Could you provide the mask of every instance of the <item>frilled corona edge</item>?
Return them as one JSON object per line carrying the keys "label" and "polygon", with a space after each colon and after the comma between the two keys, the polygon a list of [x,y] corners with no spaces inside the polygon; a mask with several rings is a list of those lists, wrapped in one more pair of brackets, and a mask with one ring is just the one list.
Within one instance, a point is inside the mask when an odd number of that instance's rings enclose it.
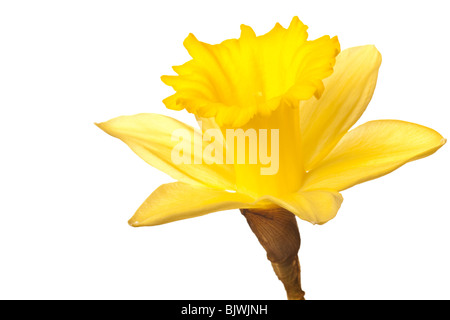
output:
{"label": "frilled corona edge", "polygon": [[213,117],[219,126],[240,127],[256,116],[267,116],[283,103],[296,106],[300,100],[307,100],[313,96],[320,97],[324,90],[323,79],[331,75],[340,47],[337,37],[324,36],[315,40],[308,40],[307,26],[303,23],[295,16],[287,29],[278,24],[267,34],[257,36],[250,26],[241,25],[241,35],[239,39],[228,39],[219,44],[211,45],[200,41],[191,33],[183,43],[192,59],[184,64],[173,68],[178,76],[162,76],[162,81],[175,89],[176,93],[163,101],[167,108],[175,110],[185,109],[199,117]]}
{"label": "frilled corona edge", "polygon": [[300,270],[300,265],[298,257],[298,252],[300,248],[300,236],[296,219],[294,214],[282,208],[275,208],[271,209],[241,209],[241,212],[247,220],[248,224],[260,243],[266,251],[268,260],[272,263],[272,266],[278,278],[283,284],[287,294],[288,300],[304,300],[305,294],[301,287]]}

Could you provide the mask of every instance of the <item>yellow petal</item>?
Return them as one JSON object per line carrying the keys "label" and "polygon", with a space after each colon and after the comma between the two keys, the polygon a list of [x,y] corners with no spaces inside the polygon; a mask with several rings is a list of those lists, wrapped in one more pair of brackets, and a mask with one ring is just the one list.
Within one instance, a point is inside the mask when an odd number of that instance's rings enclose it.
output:
{"label": "yellow petal", "polygon": [[301,219],[316,224],[323,224],[335,217],[343,201],[343,198],[341,194],[335,191],[329,190],[314,190],[312,191],[301,191],[289,194],[282,197],[276,197],[268,196],[264,198],[293,213]]}
{"label": "yellow petal", "polygon": [[432,129],[417,124],[396,120],[379,120],[365,123],[347,133],[332,152],[319,164],[317,168],[308,173],[303,188],[309,190],[315,189],[330,188],[334,190],[343,190],[362,182],[377,178],[391,172],[406,163],[430,155],[440,148],[446,141],[440,134]]}
{"label": "yellow petal", "polygon": [[195,186],[180,182],[176,182],[162,185],[151,194],[139,208],[129,222],[130,226],[154,226],[179,220],[201,216],[213,212],[241,208],[246,208],[253,199],[245,195],[210,188]]}
{"label": "yellow petal", "polygon": [[176,94],[164,100],[166,107],[175,110],[185,109],[198,117],[205,118],[213,117],[220,127],[239,127],[245,124],[256,115],[266,116],[276,109],[282,101],[288,101],[297,107],[299,100],[308,99],[315,95],[319,97],[323,90],[322,80],[332,73],[336,55],[341,51],[337,37],[324,36],[313,41],[308,41],[307,27],[295,16],[287,30],[278,24],[267,34],[257,37],[252,29],[246,25],[241,26],[241,37],[237,39],[230,39],[216,45],[211,45],[198,40],[191,34],[184,40],[184,45],[193,59],[174,69],[178,76],[162,76],[162,81],[175,89]]}
{"label": "yellow petal", "polygon": [[[126,143],[138,156],[154,167],[166,173],[177,180],[193,184],[216,187],[231,190],[235,189],[235,179],[233,165],[216,163],[210,164],[214,160],[205,158],[203,151],[205,145],[202,141],[201,132],[195,130],[191,127],[170,117],[157,114],[138,114],[131,116],[121,116],[102,123],[97,124],[102,130]],[[173,162],[172,152],[176,146],[185,148],[187,154],[179,153],[186,158],[185,163]]]}
{"label": "yellow petal", "polygon": [[337,56],[334,72],[330,77],[324,80],[325,90],[320,100],[312,99],[302,102],[300,107],[304,162],[305,170],[312,170],[320,160],[324,158],[361,116],[372,97],[376,84],[378,72],[381,62],[381,55],[374,46],[368,45],[345,50]]}

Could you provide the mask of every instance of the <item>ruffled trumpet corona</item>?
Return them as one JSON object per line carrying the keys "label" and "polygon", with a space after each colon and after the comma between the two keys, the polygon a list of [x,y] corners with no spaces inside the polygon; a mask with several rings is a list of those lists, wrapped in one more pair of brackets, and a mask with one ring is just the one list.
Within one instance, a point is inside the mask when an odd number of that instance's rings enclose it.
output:
{"label": "ruffled trumpet corona", "polygon": [[335,217],[343,199],[341,191],[360,183],[383,176],[408,162],[428,156],[443,146],[446,140],[436,131],[418,124],[397,120],[374,120],[352,129],[373,96],[382,57],[373,44],[341,50],[337,37],[324,36],[315,40],[308,40],[307,27],[296,16],[287,29],[278,24],[266,34],[257,37],[250,27],[242,25],[240,37],[212,45],[199,41],[191,33],[183,43],[192,58],[184,64],[173,68],[177,75],[162,77],[162,81],[174,89],[175,93],[162,101],[171,110],[185,110],[194,115],[201,127],[197,129],[169,117],[150,113],[119,117],[97,124],[102,130],[126,143],[143,160],[178,181],[159,186],[144,202],[129,221],[130,226],[153,226],[203,215],[221,210],[240,209],[250,227],[265,250],[275,272],[284,285],[288,299],[304,299],[304,293],[301,287],[298,255],[300,240],[296,217],[314,224],[323,224]]}

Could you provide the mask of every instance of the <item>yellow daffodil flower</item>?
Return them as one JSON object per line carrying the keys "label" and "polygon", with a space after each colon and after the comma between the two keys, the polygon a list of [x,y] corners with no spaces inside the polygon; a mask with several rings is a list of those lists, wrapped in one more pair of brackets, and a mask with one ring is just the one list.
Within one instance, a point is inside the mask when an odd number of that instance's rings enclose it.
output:
{"label": "yellow daffodil flower", "polygon": [[[398,120],[374,120],[351,129],[367,107],[375,89],[382,56],[373,45],[355,47],[340,51],[339,39],[325,36],[315,40],[308,40],[307,28],[296,16],[287,29],[278,24],[266,35],[256,36],[250,27],[242,25],[240,38],[227,40],[217,45],[203,43],[190,34],[183,43],[193,59],[173,69],[178,75],[162,77],[162,81],[174,89],[175,93],[163,101],[167,108],[174,110],[184,109],[195,115],[201,126],[199,130],[166,116],[150,113],[120,117],[98,124],[101,129],[124,142],[146,162],[177,180],[159,187],[148,197],[129,221],[132,226],[152,226],[194,217],[221,210],[238,209],[268,211],[282,208],[301,219],[316,224],[322,224],[334,218],[343,200],[341,191],[360,183],[380,177],[411,161],[431,155],[445,143],[445,139],[435,130],[416,124]],[[237,129],[247,132],[251,128],[257,133],[257,139],[268,138],[267,150],[278,150],[278,162],[270,174],[262,173],[270,167],[260,152],[254,163],[236,161],[241,147],[249,159],[251,135],[246,135],[247,144],[231,144],[226,135]],[[172,161],[175,148],[184,151],[185,161]],[[174,132],[189,132],[189,139],[174,138]],[[214,142],[215,154],[211,152],[210,142]],[[208,136],[207,132],[214,132],[214,138]],[[225,161],[216,161],[224,154]]]}

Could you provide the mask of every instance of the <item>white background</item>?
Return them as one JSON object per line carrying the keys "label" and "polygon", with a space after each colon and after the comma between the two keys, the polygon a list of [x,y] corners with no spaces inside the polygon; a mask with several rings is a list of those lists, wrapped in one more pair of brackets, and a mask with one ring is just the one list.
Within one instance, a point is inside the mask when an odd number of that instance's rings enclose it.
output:
{"label": "white background", "polygon": [[[161,74],[172,74],[171,66],[181,64],[189,58],[181,43],[190,31],[203,41],[213,43],[239,36],[240,23],[252,26],[259,35],[268,32],[277,21],[286,26],[296,14],[308,26],[311,40],[326,34],[338,35],[342,48],[374,43],[384,56],[377,88],[369,108],[359,123],[376,119],[402,119],[431,127],[450,138],[449,63],[450,43],[447,38],[450,26],[446,1],[152,1],[1,1],[0,6],[0,144],[0,299],[285,299],[284,289],[274,274],[264,252],[237,209],[155,227],[131,228],[126,222],[148,195],[161,184],[172,181],[169,177],[146,164],[122,143],[99,130],[94,124],[120,115],[146,112],[163,113],[194,125],[191,114],[166,110],[161,100],[173,92],[160,81]],[[344,191],[344,202],[336,218],[323,226],[315,226],[300,220],[302,280],[307,299],[450,299],[450,236],[449,177],[450,147],[446,145],[434,155],[406,165],[389,175]]]}

